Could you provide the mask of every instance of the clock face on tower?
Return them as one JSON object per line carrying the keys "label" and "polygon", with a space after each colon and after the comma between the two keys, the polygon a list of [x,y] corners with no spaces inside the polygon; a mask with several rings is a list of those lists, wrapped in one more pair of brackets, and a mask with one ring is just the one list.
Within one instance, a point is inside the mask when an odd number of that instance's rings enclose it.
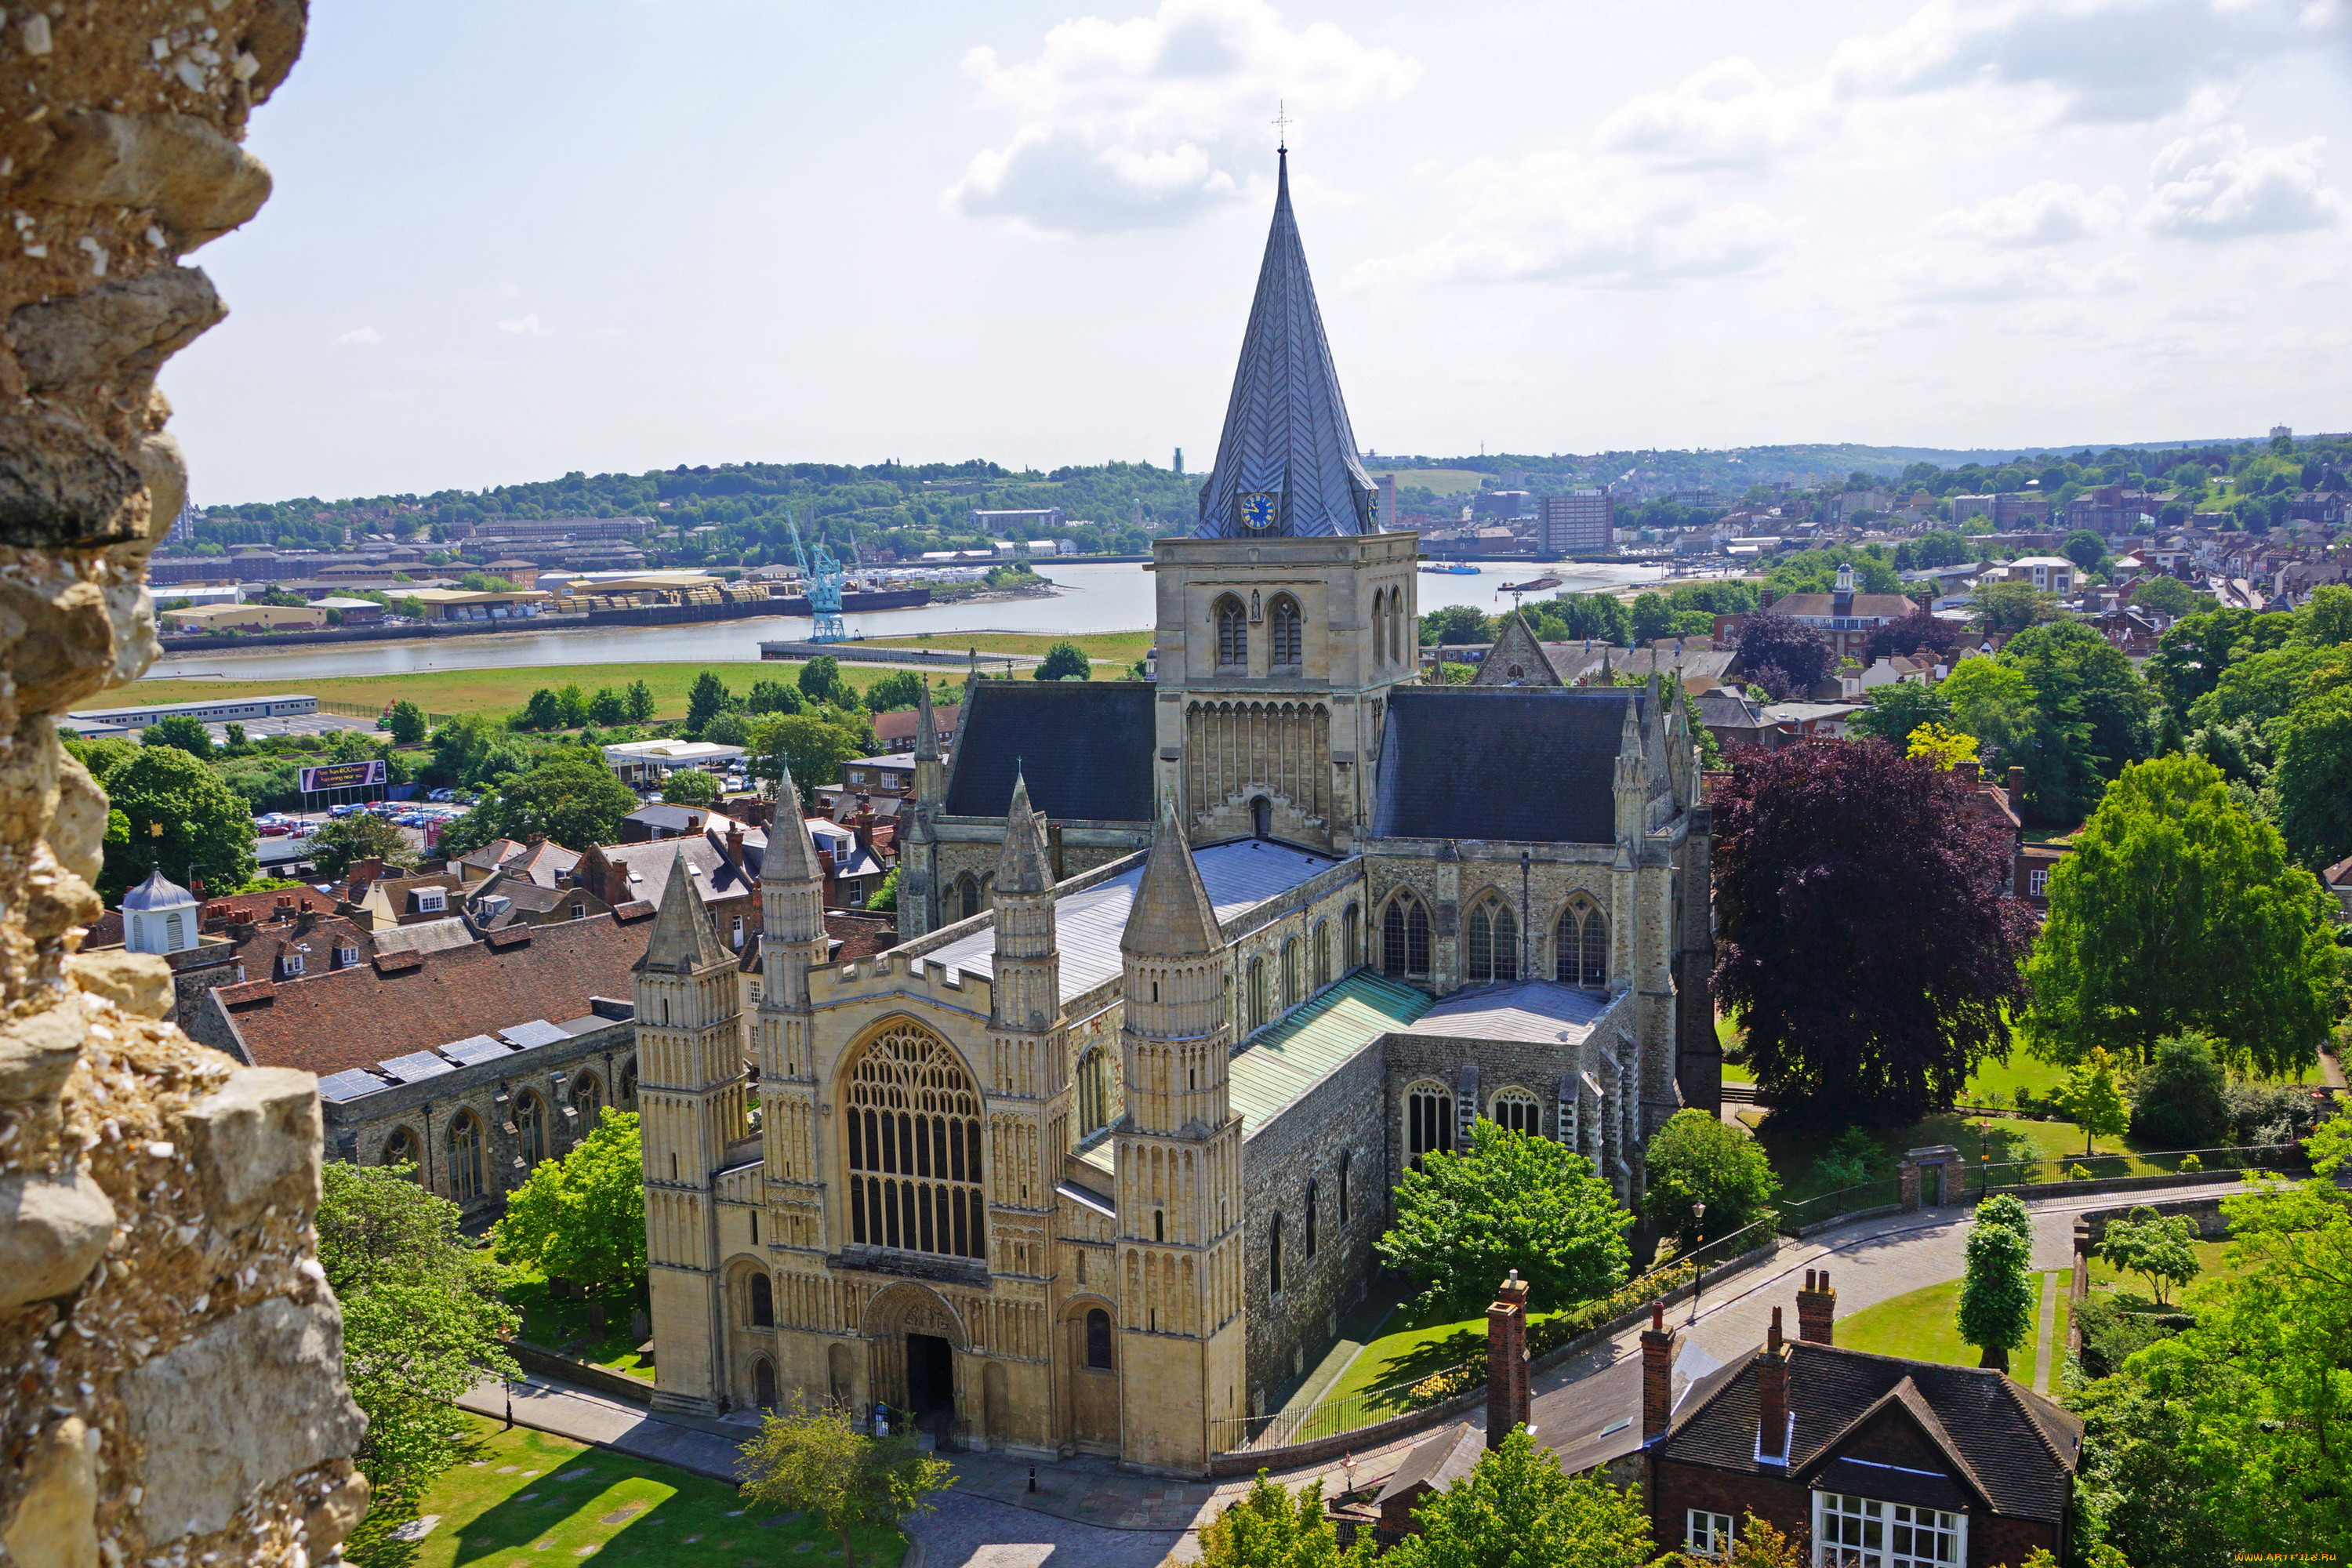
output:
{"label": "clock face on tower", "polygon": [[1277,513],[1277,496],[1265,492],[1247,492],[1238,498],[1242,523],[1252,531],[1263,531],[1274,526]]}

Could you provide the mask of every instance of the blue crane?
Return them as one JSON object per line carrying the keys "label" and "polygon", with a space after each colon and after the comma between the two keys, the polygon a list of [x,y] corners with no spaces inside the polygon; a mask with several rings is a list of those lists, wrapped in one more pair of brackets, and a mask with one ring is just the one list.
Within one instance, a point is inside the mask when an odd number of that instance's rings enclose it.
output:
{"label": "blue crane", "polygon": [[847,637],[842,614],[845,569],[820,540],[813,559],[803,544],[795,523],[788,510],[787,522],[796,559],[803,574],[814,626],[810,641],[822,644],[846,641]]}

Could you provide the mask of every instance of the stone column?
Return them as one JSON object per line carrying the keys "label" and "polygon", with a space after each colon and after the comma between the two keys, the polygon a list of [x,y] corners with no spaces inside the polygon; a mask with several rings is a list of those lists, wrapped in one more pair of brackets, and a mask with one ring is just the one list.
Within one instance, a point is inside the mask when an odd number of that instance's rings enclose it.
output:
{"label": "stone column", "polygon": [[348,1461],[364,1425],[341,1377],[340,1310],[317,1265],[309,1229],[319,1194],[320,1114],[310,1074],[248,1068],[195,1044],[172,1024],[173,974],[163,958],[119,952],[78,955],[79,928],[98,916],[108,800],[57,739],[58,716],[144,671],[157,653],[145,561],[184,504],[185,474],[154,379],[161,363],[225,313],[209,279],[180,258],[254,216],[269,191],[268,172],[239,146],[250,111],[285,79],[303,39],[301,0],[220,0],[186,26],[147,6],[9,7],[0,47],[12,107],[0,133],[0,208],[12,216],[14,243],[0,253],[0,1363],[40,1368],[37,1394],[0,1403],[0,1542],[16,1564],[116,1564],[152,1561],[283,1564],[330,1559],[365,1510],[366,1487]]}

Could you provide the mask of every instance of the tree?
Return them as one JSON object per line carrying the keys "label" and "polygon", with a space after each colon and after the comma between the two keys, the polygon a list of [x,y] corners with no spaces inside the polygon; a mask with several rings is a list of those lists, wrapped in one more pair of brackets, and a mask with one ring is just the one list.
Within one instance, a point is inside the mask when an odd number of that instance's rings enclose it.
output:
{"label": "tree", "polygon": [[[1749,677],[1780,700],[1801,696],[1827,675],[1836,660],[1833,650],[1820,630],[1773,610],[1759,610],[1747,614],[1737,633],[1739,662]],[[1777,672],[1778,679],[1761,679],[1768,672]]]}
{"label": "tree", "polygon": [[[1739,1532],[1726,1552],[1705,1556],[1685,1552],[1678,1559],[1681,1568],[1811,1568],[1811,1561],[1801,1534],[1792,1539],[1753,1513],[1745,1514]],[[2053,1561],[2048,1568],[2057,1568]]]}
{"label": "tree", "polygon": [[1455,1318],[1470,1316],[1488,1301],[1496,1283],[1515,1268],[1529,1282],[1531,1307],[1561,1308],[1607,1292],[1627,1278],[1630,1253],[1623,1236],[1633,1217],[1616,1204],[1611,1186],[1594,1175],[1591,1161],[1551,1141],[1506,1130],[1482,1118],[1474,1123],[1469,1149],[1459,1153],[1433,1152],[1423,1156],[1422,1170],[1407,1170],[1396,1192],[1396,1224],[1376,1245],[1384,1263],[1407,1274],[1420,1291],[1423,1309]]}
{"label": "tree", "polygon": [[641,724],[652,721],[656,711],[656,703],[649,686],[641,679],[632,682],[625,693],[626,716],[629,722]]}
{"label": "tree", "polygon": [[1560,629],[1558,640],[1597,641],[1620,646],[1631,645],[1633,635],[1630,611],[1622,600],[1606,594],[1562,594],[1547,603],[1535,606],[1535,612],[1558,622]]}
{"label": "tree", "polygon": [[[1643,1200],[1643,1215],[1662,1230],[1676,1233],[1686,1248],[1705,1237],[1727,1236],[1770,1214],[1781,1184],[1761,1146],[1704,1110],[1689,1109],[1676,1111],[1650,1139],[1646,1153],[1649,1185]],[[1705,1203],[1704,1223],[1694,1215],[1694,1203]]]}
{"label": "tree", "polygon": [[1953,726],[1973,735],[2001,757],[2031,734],[2034,718],[2032,681],[2021,671],[1992,658],[1969,658],[1958,664],[1937,689],[1947,705]]}
{"label": "tree", "polygon": [[2053,619],[2059,613],[2057,596],[2027,582],[2002,581],[1979,584],[1971,595],[1978,629],[1984,634],[2016,633],[2044,620]]}
{"label": "tree", "polygon": [[520,1325],[520,1316],[500,1300],[508,1272],[464,1237],[458,1207],[418,1186],[413,1166],[383,1167],[329,1161],[320,1165],[320,1201],[315,1223],[319,1260],[341,1308],[343,1372],[369,1425],[354,1459],[379,1494],[408,1499],[457,1458],[457,1441],[467,1427],[456,1398],[486,1378],[520,1375],[502,1345]]}
{"label": "tree", "polygon": [[1199,1531],[1202,1568],[1370,1568],[1375,1558],[1370,1542],[1360,1538],[1354,1546],[1342,1551],[1332,1521],[1324,1509],[1320,1477],[1294,1492],[1271,1479],[1262,1469],[1249,1492]]}
{"label": "tree", "polygon": [[555,693],[560,721],[562,728],[575,729],[585,725],[589,720],[589,700],[578,683],[568,683]]}
{"label": "tree", "polygon": [[2146,579],[2132,590],[2131,603],[2136,606],[2175,617],[2185,616],[2195,610],[2201,597],[2183,581],[2168,574],[2160,574]]}
{"label": "tree", "polygon": [[902,669],[886,672],[867,687],[864,694],[864,700],[868,710],[877,713],[917,707],[925,677],[917,671]]}
{"label": "tree", "polygon": [[1539,1445],[1521,1428],[1483,1456],[1470,1472],[1444,1490],[1433,1493],[1414,1512],[1420,1532],[1407,1537],[1384,1560],[1397,1568],[1650,1568],[1654,1562],[1650,1523],[1637,1487],[1619,1490],[1595,1473],[1570,1477],[1562,1471],[1557,1452]]}
{"label": "tree", "polygon": [[661,795],[665,804],[686,806],[709,806],[719,798],[719,782],[709,773],[699,768],[681,768],[671,771],[664,780]]}
{"label": "tree", "polygon": [[2315,647],[2330,647],[2352,641],[2352,588],[2341,584],[2328,584],[2315,586],[2304,608],[2297,613],[2300,637]]}
{"label": "tree", "polygon": [[2009,834],[1975,810],[1961,776],[1873,742],[1818,741],[1739,756],[1714,794],[1717,999],[1743,1021],[1748,1061],[1763,1091],[1787,1108],[1809,1101],[1836,1120],[1904,1124],[1952,1100],[1979,1061],[2009,1050],[2008,1007],[2024,999],[2017,964],[2032,941],[2032,917],[2021,901],[2004,896],[2014,855]]}
{"label": "tree", "polygon": [[2168,1287],[2186,1287],[2200,1270],[2193,1245],[2197,1232],[2185,1215],[2165,1215],[2147,1206],[2135,1207],[2126,1219],[2109,1222],[2098,1254],[2113,1268],[2147,1279],[2156,1305],[2166,1306]]}
{"label": "tree", "polygon": [[373,857],[382,859],[385,865],[404,867],[415,864],[415,853],[399,828],[388,819],[371,812],[358,812],[323,823],[309,842],[310,856],[320,875],[331,879],[341,878],[354,863]]}
{"label": "tree", "polygon": [[885,876],[882,881],[869,897],[864,908],[871,911],[895,912],[898,908],[898,877],[899,868],[895,866]]}
{"label": "tree", "polygon": [[125,817],[126,837],[118,843],[109,835],[98,890],[110,905],[159,863],[174,880],[202,879],[209,889],[226,891],[240,888],[255,874],[254,827],[247,804],[205,764],[177,746],[142,746],[110,767],[103,781],[112,806]]}
{"label": "tree", "polygon": [[698,736],[712,719],[730,706],[732,699],[726,686],[714,673],[706,669],[698,674],[689,691],[686,730],[689,735]]}
{"label": "tree", "polygon": [[2078,529],[2067,534],[2061,547],[2062,552],[2083,573],[2089,573],[2096,569],[2106,557],[2105,544],[2102,537],[2092,531]]}
{"label": "tree", "polygon": [[613,688],[605,687],[598,689],[588,701],[588,717],[591,721],[600,726],[609,727],[621,725],[629,721],[628,705],[625,698]]}
{"label": "tree", "polygon": [[2158,1037],[2194,1026],[2210,1034],[2228,1066],[2269,1076],[2290,1075],[2311,1064],[2332,1030],[2341,992],[2342,956],[2333,936],[2335,902],[2309,872],[2289,863],[2279,833],[2233,803],[2221,772],[2200,758],[2168,755],[2126,769],[2050,877],[2048,914],[2027,972],[2032,1001],[2024,1024],[2039,1056],[2069,1064],[2100,1046],[2132,1062],[2146,1061]]}
{"label": "tree", "polygon": [[742,1445],[740,1493],[748,1507],[763,1512],[803,1511],[822,1519],[841,1539],[845,1568],[855,1568],[854,1529],[888,1529],[907,1515],[932,1510],[926,1495],[952,1483],[954,1468],[944,1460],[917,1449],[908,1435],[877,1438],[861,1432],[848,1411],[832,1403],[813,1410],[796,1390],[789,1412],[767,1414],[757,1435]]}
{"label": "tree", "polygon": [[2094,1153],[2095,1136],[2115,1136],[2126,1131],[2130,1120],[2129,1109],[2120,1087],[2115,1058],[2105,1047],[2094,1047],[2072,1069],[2049,1098],[2061,1112],[2085,1132],[2085,1158]]}
{"label": "tree", "polygon": [[1034,672],[1034,679],[1039,680],[1091,679],[1091,661],[1080,647],[1069,641],[1059,641],[1051,646]]}
{"label": "tree", "polygon": [[2339,690],[2294,710],[2284,722],[2273,780],[2277,794],[2280,828],[2296,860],[2309,868],[2325,868],[2352,854],[2352,693]]}
{"label": "tree", "polygon": [[2216,1514],[2217,1490],[2184,1455],[2186,1412],[2177,1402],[2158,1398],[2135,1376],[2116,1375],[2083,1381],[2067,1393],[2064,1402],[2083,1418],[2085,1427],[2076,1482],[2083,1540],[2093,1564],[2102,1566],[2099,1552],[2115,1552],[2141,1568],[2200,1568],[2231,1561],[2231,1538]]}
{"label": "tree", "polygon": [[1467,645],[1491,640],[1488,618],[1469,605],[1443,606],[1422,616],[1419,636],[1420,645]]}
{"label": "tree", "polygon": [[1998,656],[2000,662],[2027,678],[2035,721],[2029,734],[2005,746],[2002,763],[2025,767],[2027,810],[2041,821],[2072,824],[2094,808],[2105,785],[2128,763],[2145,759],[2153,751],[2155,699],[2124,654],[2086,624],[2066,621],[2026,629],[2011,638]]}
{"label": "tree", "polygon": [[858,738],[838,724],[813,715],[800,714],[771,719],[758,727],[750,737],[752,776],[764,782],[771,800],[787,767],[799,791],[803,810],[814,810],[816,786],[838,780],[843,763],[865,753],[856,742]]}
{"label": "tree", "polygon": [[562,728],[562,709],[553,689],[541,688],[533,690],[530,695],[523,709],[514,721],[514,728],[533,731],[549,731]]}
{"label": "tree", "polygon": [[2130,1131],[2161,1147],[2195,1149],[2211,1146],[2214,1141],[2229,1134],[2231,1125],[2223,1070],[2213,1051],[2211,1039],[2200,1030],[2188,1029],[2158,1039],[2150,1064],[2133,1079]]}
{"label": "tree", "polygon": [[143,746],[176,748],[202,761],[209,761],[214,754],[215,745],[207,727],[193,716],[186,714],[170,714],[142,730],[140,741]]}
{"label": "tree", "polygon": [[1874,630],[1865,647],[1865,659],[1872,662],[1893,656],[1911,655],[1924,648],[1943,663],[1951,664],[1962,650],[1974,645],[1977,639],[1965,623],[1940,617],[1922,610],[1884,624]]}
{"label": "tree", "polygon": [[1965,1247],[1966,1261],[1958,1314],[1960,1339],[1980,1348],[1980,1365],[2008,1371],[2008,1354],[2030,1334],[2036,1297],[2030,1268],[2031,1233],[2022,1236],[2007,1222],[2007,1216],[1990,1217],[1984,1212],[1990,1205],[1981,1203]]}
{"label": "tree", "polygon": [[841,676],[838,659],[831,655],[819,655],[807,661],[799,671],[798,685],[801,694],[811,702],[845,704],[851,696]]}
{"label": "tree", "polygon": [[404,746],[419,744],[425,739],[429,726],[425,713],[415,702],[402,699],[394,704],[385,720],[385,729],[394,742]]}
{"label": "tree", "polygon": [[1900,682],[1870,689],[1864,693],[1869,705],[1847,720],[1848,733],[1906,746],[1911,734],[1924,725],[1942,726],[1951,718],[1950,704],[1940,685],[1933,688],[1917,682]]}
{"label": "tree", "polygon": [[1937,723],[1928,722],[1916,728],[1907,736],[1906,757],[1928,762],[1939,769],[1948,771],[1962,763],[1978,761],[1980,744],[1974,736],[1953,731]]}
{"label": "tree", "polygon": [[604,1300],[634,1295],[645,1281],[647,1269],[639,1117],[606,1106],[596,1127],[560,1160],[545,1159],[508,1198],[506,1211],[493,1229],[494,1246],[503,1261],[530,1263],[548,1278],[567,1279],[585,1287],[602,1310]]}
{"label": "tree", "polygon": [[526,771],[507,780],[449,830],[479,821],[475,847],[499,836],[523,841],[534,831],[559,844],[583,849],[590,845],[618,843],[623,819],[639,807],[635,795],[593,753],[565,747],[550,752]]}
{"label": "tree", "polygon": [[2146,664],[2146,678],[2179,717],[2186,719],[2193,700],[2216,688],[2231,661],[2284,646],[2298,630],[2296,618],[2236,608],[2216,608],[2185,616],[2159,636],[2158,652]]}
{"label": "tree", "polygon": [[773,680],[758,680],[752,684],[746,704],[747,712],[754,715],[773,714],[798,714],[807,707],[795,686]]}

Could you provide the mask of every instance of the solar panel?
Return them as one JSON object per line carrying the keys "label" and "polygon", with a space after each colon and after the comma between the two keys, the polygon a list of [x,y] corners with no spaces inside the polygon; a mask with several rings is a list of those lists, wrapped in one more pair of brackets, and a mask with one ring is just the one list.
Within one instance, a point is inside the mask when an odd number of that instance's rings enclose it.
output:
{"label": "solar panel", "polygon": [[322,1100],[341,1102],[357,1099],[381,1090],[388,1087],[376,1076],[362,1069],[351,1069],[331,1074],[319,1080],[318,1090]]}
{"label": "solar panel", "polygon": [[517,1047],[525,1048],[554,1043],[570,1037],[564,1031],[545,1019],[536,1019],[500,1030],[504,1037]]}
{"label": "solar panel", "polygon": [[510,1054],[501,1042],[488,1035],[478,1035],[441,1047],[440,1054],[459,1064],[467,1066]]}
{"label": "solar panel", "polygon": [[412,1053],[379,1063],[379,1070],[394,1078],[404,1083],[413,1083],[454,1071],[452,1064],[434,1053],[428,1051]]}

